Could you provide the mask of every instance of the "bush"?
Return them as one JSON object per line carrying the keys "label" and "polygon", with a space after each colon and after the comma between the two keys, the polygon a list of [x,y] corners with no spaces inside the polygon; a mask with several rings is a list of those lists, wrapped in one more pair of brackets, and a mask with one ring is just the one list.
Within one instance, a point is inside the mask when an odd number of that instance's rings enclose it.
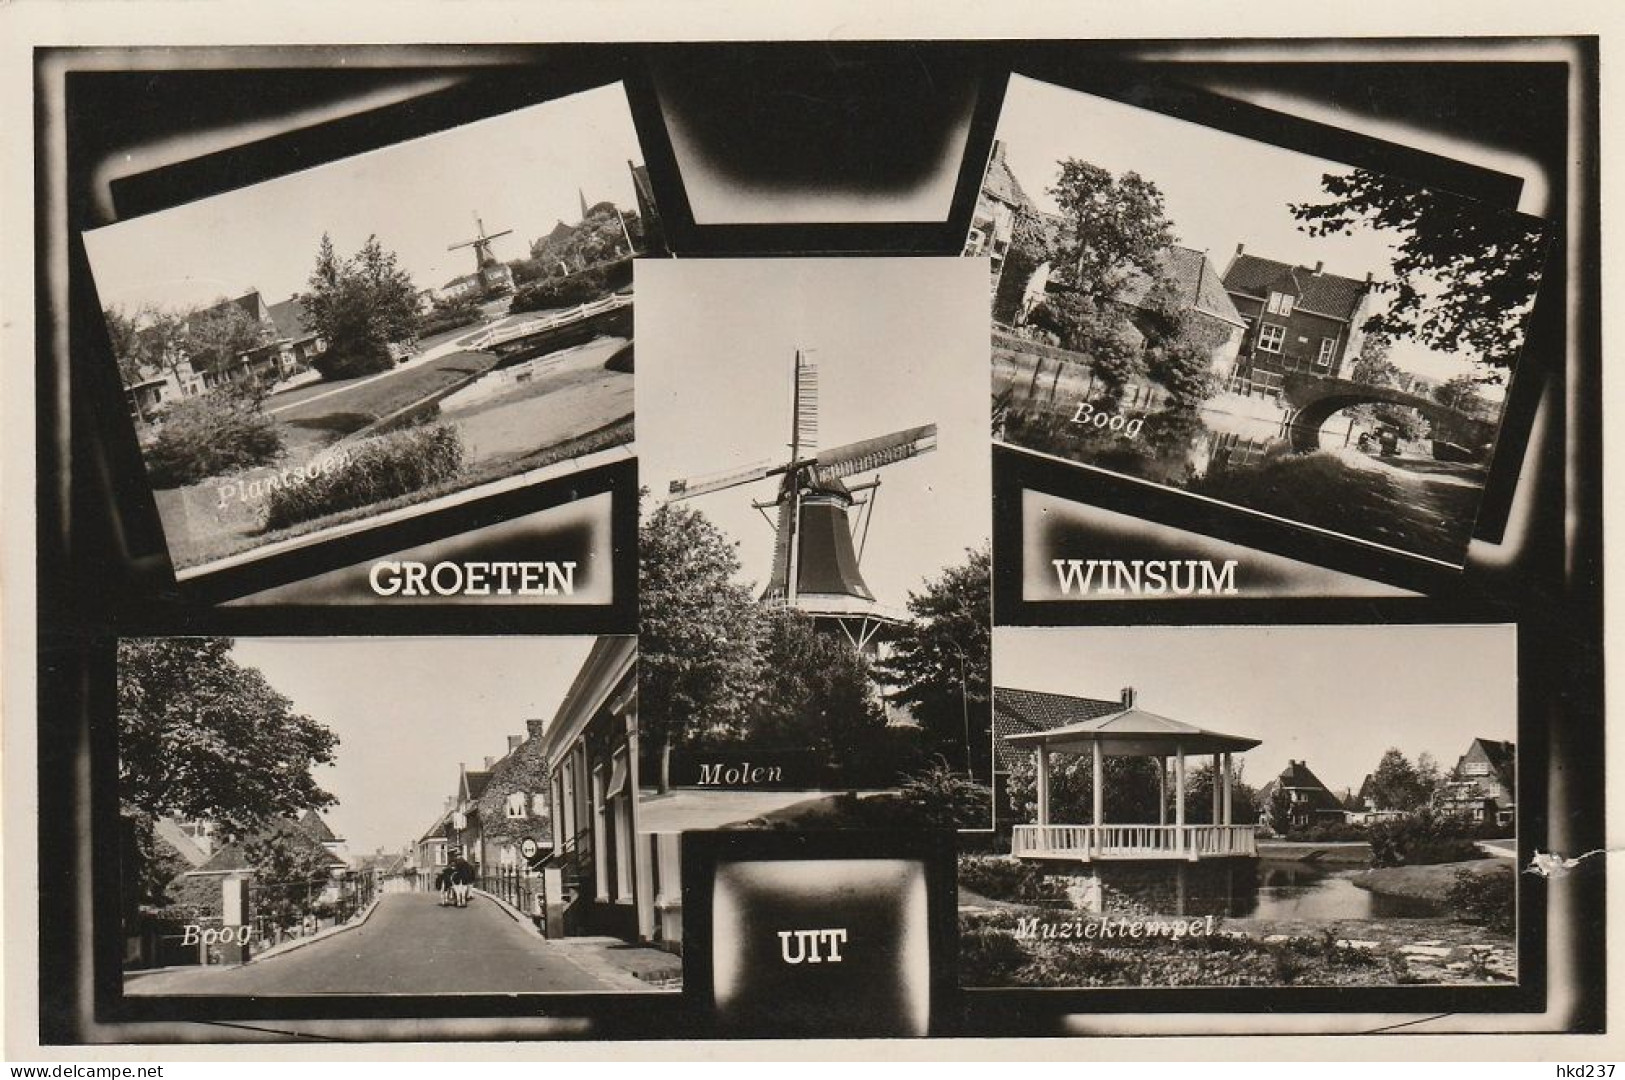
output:
{"label": "bush", "polygon": [[304,483],[288,485],[274,490],[268,499],[265,529],[276,529],[343,511],[369,506],[399,496],[411,494],[456,475],[462,466],[463,448],[456,429],[442,424],[395,433],[360,443],[351,452],[343,466],[334,471],[321,473]]}
{"label": "bush", "polygon": [[478,302],[470,297],[442,304],[438,303],[420,322],[418,331],[419,337],[426,337],[473,323],[480,318],[482,310]]}
{"label": "bush", "polygon": [[1434,864],[1472,860],[1486,857],[1471,840],[1480,829],[1467,819],[1435,813],[1425,809],[1406,818],[1373,824],[1366,832],[1372,849],[1372,866],[1379,867]]}
{"label": "bush", "polygon": [[1515,926],[1516,875],[1511,867],[1503,867],[1489,873],[1478,873],[1466,868],[1458,869],[1446,894],[1447,904],[1458,920],[1483,925],[1495,931],[1511,933]]}
{"label": "bush", "polygon": [[367,339],[357,339],[344,345],[334,343],[326,350],[311,359],[311,364],[325,380],[341,380],[389,371],[396,364],[387,344]]}
{"label": "bush", "polygon": [[958,861],[958,884],[967,890],[989,899],[1020,903],[1061,899],[1065,897],[1064,887],[1048,878],[1038,869],[1011,858],[972,856],[962,855]]}
{"label": "bush", "polygon": [[574,273],[567,276],[545,278],[522,286],[515,293],[509,307],[510,314],[573,307],[605,296],[631,284],[631,260],[622,260],[618,262]]}
{"label": "bush", "polygon": [[1366,841],[1370,838],[1367,827],[1339,821],[1319,823],[1292,830],[1285,835],[1286,840],[1305,842],[1322,842]]}
{"label": "bush", "polygon": [[276,462],[283,454],[282,434],[275,422],[258,408],[255,394],[226,389],[181,402],[166,410],[158,436],[144,454],[152,483],[159,488],[178,487],[231,471]]}
{"label": "bush", "polygon": [[958,969],[961,985],[985,986],[1005,984],[1032,959],[1028,951],[1014,936],[1010,928],[999,924],[972,920],[961,917]]}
{"label": "bush", "polygon": [[991,790],[952,769],[940,758],[924,771],[905,780],[900,789],[899,798],[921,825],[932,828],[986,828],[991,822]]}

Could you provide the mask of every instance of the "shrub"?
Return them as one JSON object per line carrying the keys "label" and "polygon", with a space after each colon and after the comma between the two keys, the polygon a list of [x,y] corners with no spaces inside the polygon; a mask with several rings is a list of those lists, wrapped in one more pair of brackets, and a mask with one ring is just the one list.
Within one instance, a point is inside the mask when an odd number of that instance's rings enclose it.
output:
{"label": "shrub", "polygon": [[1032,959],[1027,950],[1014,936],[1009,926],[961,917],[958,965],[960,980],[963,985],[978,986],[1005,984]]}
{"label": "shrub", "polygon": [[962,856],[958,859],[958,884],[967,890],[989,899],[1011,902],[1028,902],[1065,898],[1064,886],[1045,877],[1041,871],[1011,858],[968,856]]}
{"label": "shrub", "polygon": [[396,364],[387,344],[370,339],[357,338],[347,343],[331,343],[328,349],[311,359],[311,366],[317,370],[325,380],[341,380],[389,371]]}
{"label": "shrub", "polygon": [[1471,840],[1478,828],[1470,821],[1424,809],[1405,818],[1373,824],[1366,832],[1372,849],[1372,865],[1378,867],[1436,864],[1486,858]]}
{"label": "shrub", "polygon": [[281,432],[272,419],[256,407],[254,394],[227,388],[178,403],[165,412],[161,429],[145,455],[152,483],[159,488],[178,487],[238,469],[269,464],[281,458],[284,449]]}
{"label": "shrub", "polygon": [[1366,827],[1345,822],[1323,822],[1291,830],[1286,835],[1286,839],[1293,841],[1310,842],[1321,842],[1366,841],[1370,837]]}
{"label": "shrub", "polygon": [[905,780],[899,792],[900,800],[923,826],[934,828],[964,828],[987,827],[991,819],[991,794],[990,789],[953,770],[940,758],[924,771]]}
{"label": "shrub", "polygon": [[448,330],[465,326],[479,319],[482,311],[479,303],[470,297],[442,304],[438,303],[420,322],[418,330],[419,337],[427,337]]}
{"label": "shrub", "polygon": [[565,276],[544,278],[522,286],[515,293],[509,307],[510,313],[516,313],[573,307],[605,296],[631,283],[631,260],[622,261],[582,271]]}
{"label": "shrub", "polygon": [[1489,873],[1476,873],[1466,868],[1458,869],[1446,894],[1447,903],[1459,921],[1481,924],[1495,931],[1511,933],[1515,924],[1516,876],[1511,867],[1503,867]]}
{"label": "shrub", "polygon": [[345,465],[335,471],[321,473],[306,482],[275,489],[268,498],[265,529],[276,529],[339,512],[368,506],[396,497],[410,494],[456,475],[462,466],[463,448],[455,427],[435,425],[391,434],[361,443],[352,450]]}

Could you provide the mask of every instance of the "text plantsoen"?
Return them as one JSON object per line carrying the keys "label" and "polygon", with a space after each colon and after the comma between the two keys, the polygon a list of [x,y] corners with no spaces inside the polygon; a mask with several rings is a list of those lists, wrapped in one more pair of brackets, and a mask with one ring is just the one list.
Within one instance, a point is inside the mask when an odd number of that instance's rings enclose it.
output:
{"label": "text plantsoen", "polygon": [[410,561],[384,560],[373,564],[369,573],[369,582],[374,593],[381,596],[573,596],[576,562],[441,562],[430,564]]}
{"label": "text plantsoen", "polygon": [[1220,565],[1208,560],[1112,560],[1052,559],[1052,564],[1056,572],[1062,593],[1066,595],[1232,595],[1238,592],[1235,582],[1236,560],[1226,560]]}

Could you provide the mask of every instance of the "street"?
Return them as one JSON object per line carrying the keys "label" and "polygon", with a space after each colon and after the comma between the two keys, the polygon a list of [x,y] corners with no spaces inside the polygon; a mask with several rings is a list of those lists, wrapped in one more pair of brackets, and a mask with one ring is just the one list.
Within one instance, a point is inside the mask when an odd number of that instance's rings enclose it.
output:
{"label": "street", "polygon": [[365,924],[295,950],[242,966],[175,968],[149,974],[132,973],[126,980],[127,995],[253,995],[645,992],[655,989],[598,957],[591,946],[545,941],[523,927],[490,900],[476,895],[464,909],[440,907],[435,893],[386,893]]}

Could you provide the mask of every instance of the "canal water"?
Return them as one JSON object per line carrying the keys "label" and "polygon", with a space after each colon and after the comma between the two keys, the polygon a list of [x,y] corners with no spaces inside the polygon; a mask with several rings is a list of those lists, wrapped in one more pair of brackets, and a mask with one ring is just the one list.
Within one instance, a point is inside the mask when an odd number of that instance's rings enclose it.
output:
{"label": "canal water", "polygon": [[1346,919],[1415,918],[1439,917],[1445,914],[1440,906],[1426,901],[1385,896],[1360,888],[1352,880],[1359,869],[1329,869],[1298,861],[1280,861],[1265,859],[1259,863],[1256,901],[1251,897],[1242,899],[1232,914],[1237,917],[1287,921],[1320,921]]}

